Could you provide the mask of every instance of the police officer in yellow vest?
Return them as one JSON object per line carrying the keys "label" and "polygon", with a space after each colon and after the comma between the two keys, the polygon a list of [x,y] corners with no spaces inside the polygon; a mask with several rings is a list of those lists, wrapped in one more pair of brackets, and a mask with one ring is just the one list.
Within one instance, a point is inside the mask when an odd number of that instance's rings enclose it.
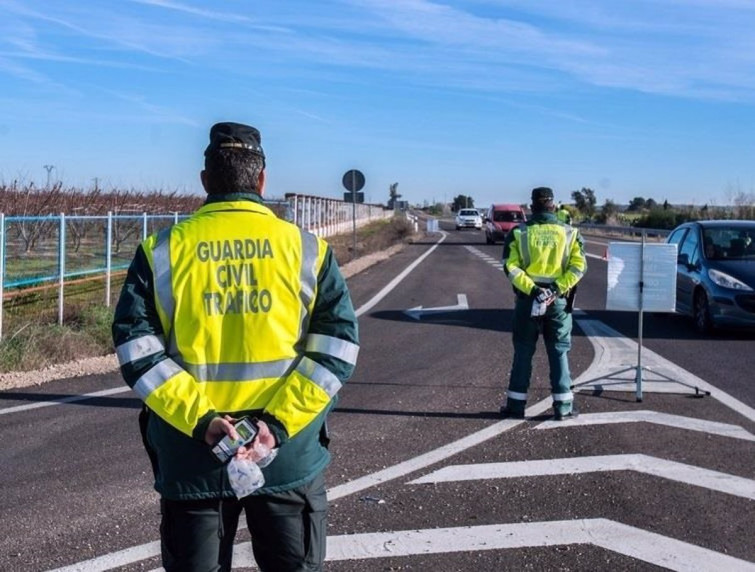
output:
{"label": "police officer in yellow vest", "polygon": [[556,216],[559,221],[567,224],[571,224],[572,220],[571,214],[568,209],[565,208],[563,204],[559,203],[558,207],[556,210]]}
{"label": "police officer in yellow vest", "polygon": [[[190,218],[147,238],[136,251],[115,312],[113,335],[124,380],[146,404],[140,419],[144,442],[153,464],[155,487],[161,497],[161,543],[163,566],[168,572],[230,570],[234,538],[242,509],[246,516],[257,566],[266,571],[321,570],[325,554],[327,504],[323,472],[329,461],[326,417],[334,405],[340,388],[353,372],[359,348],[357,322],[345,281],[327,242],[280,219],[263,202],[265,158],[258,129],[237,123],[218,123],[211,128],[201,180],[209,198]],[[239,450],[236,458],[258,461],[269,448],[278,452],[273,461],[263,469],[264,487],[237,500],[224,466],[210,450],[224,436],[238,437],[233,423],[244,415],[258,418],[259,434],[254,443]]]}
{"label": "police officer in yellow vest", "polygon": [[531,218],[508,233],[504,246],[503,256],[504,270],[513,285],[516,296],[512,332],[514,354],[506,400],[500,411],[502,418],[523,418],[532,369],[532,360],[541,330],[550,366],[550,380],[555,418],[560,420],[577,414],[573,406],[568,356],[571,345],[572,318],[568,300],[569,295],[586,271],[587,267],[582,240],[578,230],[557,220],[554,214],[553,191],[546,187],[537,187],[531,193]]}

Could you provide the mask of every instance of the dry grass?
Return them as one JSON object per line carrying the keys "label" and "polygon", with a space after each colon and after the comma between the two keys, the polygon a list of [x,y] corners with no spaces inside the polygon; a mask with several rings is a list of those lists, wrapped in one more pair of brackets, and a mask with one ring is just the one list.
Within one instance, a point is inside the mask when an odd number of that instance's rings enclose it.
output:
{"label": "dry grass", "polygon": [[375,222],[357,229],[356,244],[356,251],[354,247],[354,232],[328,238],[327,240],[334,252],[337,262],[341,266],[358,258],[385,250],[397,244],[408,241],[413,235],[412,225],[403,217],[397,216],[390,219]]}

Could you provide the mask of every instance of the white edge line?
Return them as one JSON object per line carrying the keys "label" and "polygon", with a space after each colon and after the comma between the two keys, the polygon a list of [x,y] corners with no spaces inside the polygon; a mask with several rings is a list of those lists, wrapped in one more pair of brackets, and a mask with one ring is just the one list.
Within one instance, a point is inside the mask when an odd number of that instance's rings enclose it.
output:
{"label": "white edge line", "polygon": [[427,251],[405,269],[384,287],[372,298],[355,311],[356,317],[359,317],[370,310],[376,305],[388,294],[410,273],[426,258],[446,239],[447,233],[443,232],[441,238]]}
{"label": "white edge line", "polygon": [[131,391],[131,388],[124,386],[81,395],[76,395],[54,400],[42,401],[30,404],[0,409],[0,415],[21,412],[39,408],[52,406],[82,401],[98,397],[106,396]]}

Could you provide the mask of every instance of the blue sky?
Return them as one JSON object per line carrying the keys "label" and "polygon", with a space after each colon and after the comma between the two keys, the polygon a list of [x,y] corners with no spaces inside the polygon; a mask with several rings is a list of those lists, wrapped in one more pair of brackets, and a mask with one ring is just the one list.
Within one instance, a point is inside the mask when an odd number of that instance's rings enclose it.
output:
{"label": "blue sky", "polygon": [[450,200],[458,194],[471,195],[479,207],[494,202],[527,202],[532,186],[551,185],[558,200],[568,201],[573,190],[592,187],[600,205],[607,199],[623,204],[638,196],[674,203],[729,204],[739,195],[755,197],[755,0],[225,0],[221,2],[190,0],[0,0],[0,180],[45,183],[49,164],[52,178],[73,186],[112,186],[201,192],[198,175],[210,125],[228,119],[259,127],[268,157],[268,195],[281,196],[288,191],[341,198],[341,174],[354,167],[366,174],[365,199],[385,203],[392,182],[410,203]]}

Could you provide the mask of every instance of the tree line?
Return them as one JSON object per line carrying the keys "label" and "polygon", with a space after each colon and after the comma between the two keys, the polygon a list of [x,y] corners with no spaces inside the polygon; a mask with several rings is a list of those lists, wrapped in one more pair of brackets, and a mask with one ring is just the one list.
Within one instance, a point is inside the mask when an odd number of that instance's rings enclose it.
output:
{"label": "tree line", "polygon": [[[731,204],[727,206],[718,206],[710,204],[698,205],[672,205],[666,200],[660,203],[653,198],[635,197],[626,204],[621,204],[607,198],[602,205],[598,205],[595,191],[589,188],[583,188],[571,192],[572,203],[563,203],[562,206],[570,212],[575,223],[584,222],[617,226],[633,226],[643,228],[672,229],[684,222],[692,220],[719,219],[742,219],[755,220],[755,193],[737,192],[730,197]],[[457,212],[462,208],[474,208],[475,202],[471,196],[460,194],[453,198],[450,207],[452,212]],[[521,204],[525,210],[530,207],[526,204]]]}

